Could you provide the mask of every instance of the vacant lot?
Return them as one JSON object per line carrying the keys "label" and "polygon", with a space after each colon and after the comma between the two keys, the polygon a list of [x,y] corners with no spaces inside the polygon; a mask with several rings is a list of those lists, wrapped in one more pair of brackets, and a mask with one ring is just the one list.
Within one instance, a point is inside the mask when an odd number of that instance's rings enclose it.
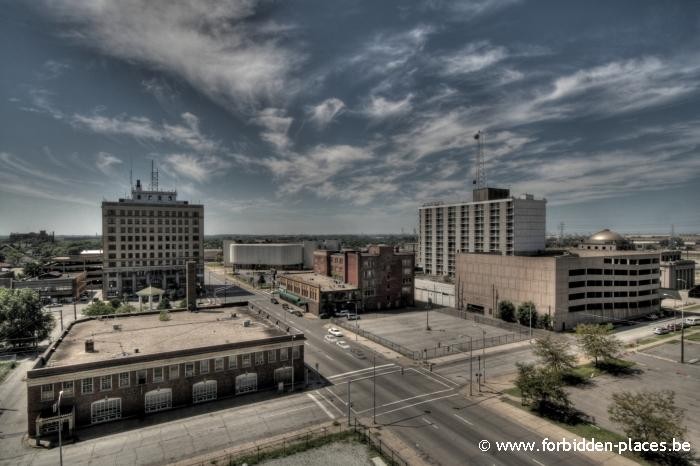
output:
{"label": "vacant lot", "polygon": [[267,466],[324,466],[329,465],[368,466],[372,466],[371,457],[378,455],[370,453],[370,449],[365,445],[354,441],[342,441],[326,445],[299,453],[286,457],[268,461],[261,463]]}

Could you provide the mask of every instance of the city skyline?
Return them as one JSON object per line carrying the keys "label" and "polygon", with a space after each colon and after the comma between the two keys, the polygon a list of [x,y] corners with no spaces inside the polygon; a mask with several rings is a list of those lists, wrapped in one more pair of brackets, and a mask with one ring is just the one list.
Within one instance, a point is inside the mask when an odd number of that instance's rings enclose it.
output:
{"label": "city skyline", "polygon": [[0,233],[46,229],[61,234],[100,234],[100,203],[127,195],[130,174],[148,184],[152,159],[160,169],[160,187],[177,189],[181,198],[206,205],[204,234],[258,234],[411,233],[418,224],[418,207],[431,200],[468,199],[472,188],[475,131],[484,130],[488,184],[547,199],[547,232],[555,232],[563,221],[568,234],[594,232],[606,227],[623,232],[656,233],[700,231],[698,175],[700,171],[698,120],[700,61],[697,57],[699,6],[686,3],[671,7],[647,1],[564,5],[555,2],[485,1],[462,4],[409,5],[353,3],[340,12],[323,2],[302,5],[249,2],[165,6],[156,2],[109,5],[74,0],[21,5],[5,1],[0,55],[7,64],[0,79],[0,114],[4,123],[0,131]]}

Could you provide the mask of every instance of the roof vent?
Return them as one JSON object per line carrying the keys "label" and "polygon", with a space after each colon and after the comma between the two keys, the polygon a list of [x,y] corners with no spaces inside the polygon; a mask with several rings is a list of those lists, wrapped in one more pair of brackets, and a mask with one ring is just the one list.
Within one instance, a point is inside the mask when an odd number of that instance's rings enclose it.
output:
{"label": "roof vent", "polygon": [[88,340],[85,340],[85,352],[91,353],[95,352],[94,344],[94,340],[90,339],[86,339]]}
{"label": "roof vent", "polygon": [[244,320],[243,325],[244,323],[244,327],[250,327],[251,325],[251,320],[247,319],[248,320]]}
{"label": "roof vent", "polygon": [[122,329],[122,325],[120,324],[114,324],[113,326],[113,330],[116,331],[121,331]]}
{"label": "roof vent", "polygon": [[135,348],[134,351],[134,353],[138,353],[140,352],[139,348]]}

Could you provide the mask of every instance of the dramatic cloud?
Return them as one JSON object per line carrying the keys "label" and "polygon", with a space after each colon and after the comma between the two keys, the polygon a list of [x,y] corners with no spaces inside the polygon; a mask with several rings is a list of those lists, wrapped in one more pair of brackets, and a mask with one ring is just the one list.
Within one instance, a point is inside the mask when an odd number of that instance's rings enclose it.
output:
{"label": "dramatic cloud", "polygon": [[108,153],[104,152],[99,152],[97,155],[96,165],[99,170],[106,175],[110,174],[111,168],[115,165],[122,164],[123,162],[122,160]]}
{"label": "dramatic cloud", "polygon": [[290,140],[288,136],[288,132],[294,118],[286,116],[286,112],[282,109],[268,108],[261,111],[253,120],[255,123],[264,128],[264,130],[260,135],[261,138],[281,151],[285,151],[290,146]]}
{"label": "dramatic cloud", "polygon": [[506,58],[507,53],[504,47],[494,47],[484,41],[480,43],[470,44],[456,54],[443,58],[443,73],[449,75],[456,75],[476,72],[488,67]]}
{"label": "dramatic cloud", "polygon": [[170,154],[163,157],[163,167],[167,172],[181,177],[188,178],[197,182],[202,183],[208,180],[215,175],[222,175],[225,170],[231,167],[231,162],[216,156],[200,156],[189,154]]}
{"label": "dramatic cloud", "polygon": [[315,123],[317,127],[322,128],[328,125],[338,114],[342,112],[346,105],[339,99],[335,98],[329,98],[317,105],[309,108],[309,118]]}
{"label": "dramatic cloud", "polygon": [[411,101],[413,97],[413,94],[408,94],[404,99],[396,101],[388,100],[381,96],[372,96],[369,103],[364,109],[365,114],[372,119],[377,120],[381,120],[390,117],[394,117],[405,114],[411,111]]}

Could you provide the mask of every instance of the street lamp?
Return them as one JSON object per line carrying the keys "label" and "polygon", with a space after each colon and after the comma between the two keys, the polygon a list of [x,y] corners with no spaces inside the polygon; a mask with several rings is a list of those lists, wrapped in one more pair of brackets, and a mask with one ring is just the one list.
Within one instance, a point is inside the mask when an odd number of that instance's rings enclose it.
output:
{"label": "street lamp", "polygon": [[432,300],[429,296],[428,301],[428,303],[426,309],[426,331],[430,331],[431,329],[429,325],[429,312],[432,307]]}
{"label": "street lamp", "polygon": [[59,426],[58,430],[59,448],[59,466],[63,466],[62,453],[62,428],[63,428],[61,415],[60,406],[63,394],[63,390],[60,390],[57,402],[54,406],[54,412],[57,412],[58,416],[58,422]]}
{"label": "street lamp", "polygon": [[[684,308],[681,301],[681,351],[680,362],[684,364],[684,330],[685,326],[684,313]],[[676,278],[677,282],[681,280],[684,284],[684,286],[687,286],[686,281],[680,278]]]}

